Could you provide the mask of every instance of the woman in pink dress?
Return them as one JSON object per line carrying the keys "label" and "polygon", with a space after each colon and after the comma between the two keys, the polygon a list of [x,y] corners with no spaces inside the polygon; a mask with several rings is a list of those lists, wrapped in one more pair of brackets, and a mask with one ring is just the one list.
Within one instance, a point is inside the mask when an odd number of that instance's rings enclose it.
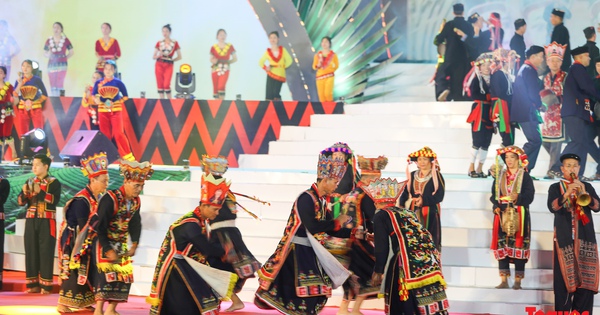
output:
{"label": "woman in pink dress", "polygon": [[60,96],[60,90],[64,90],[64,84],[67,68],[67,60],[74,55],[73,47],[70,41],[63,32],[63,25],[59,22],[55,22],[53,25],[53,35],[47,39],[44,46],[45,56],[49,58],[48,67],[48,73],[50,81],[50,96]]}

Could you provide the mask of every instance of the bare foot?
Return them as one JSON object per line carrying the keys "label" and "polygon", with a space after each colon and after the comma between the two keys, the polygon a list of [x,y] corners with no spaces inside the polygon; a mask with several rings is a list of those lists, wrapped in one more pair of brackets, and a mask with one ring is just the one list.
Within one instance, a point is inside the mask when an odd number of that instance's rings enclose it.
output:
{"label": "bare foot", "polygon": [[515,290],[519,290],[522,289],[520,282],[516,282],[514,283],[512,288]]}
{"label": "bare foot", "polygon": [[508,283],[505,281],[502,282],[497,286],[494,288],[500,289],[509,288]]}
{"label": "bare foot", "polygon": [[35,287],[33,288],[29,288],[24,292],[27,293],[39,293],[41,292],[41,288],[39,287]]}
{"label": "bare foot", "polygon": [[94,311],[94,314],[92,315],[104,315],[104,313],[102,309],[98,308],[97,307]]}
{"label": "bare foot", "polygon": [[118,312],[114,311],[110,311],[106,310],[108,311],[104,312],[104,315],[120,315]]}
{"label": "bare foot", "polygon": [[361,310],[356,310],[356,312],[353,308],[353,311],[349,314],[352,315],[362,315],[364,314],[359,311]]}
{"label": "bare foot", "polygon": [[338,315],[349,315],[348,311],[346,310],[340,310],[335,314]]}
{"label": "bare foot", "polygon": [[242,302],[238,303],[233,303],[229,308],[224,311],[226,312],[232,312],[243,309],[245,306],[246,305]]}
{"label": "bare foot", "polygon": [[57,307],[57,311],[60,313],[71,313],[74,311],[72,310],[66,306],[64,305],[59,304]]}
{"label": "bare foot", "polygon": [[51,293],[51,291],[45,289],[41,289],[41,294],[46,295],[52,294]]}

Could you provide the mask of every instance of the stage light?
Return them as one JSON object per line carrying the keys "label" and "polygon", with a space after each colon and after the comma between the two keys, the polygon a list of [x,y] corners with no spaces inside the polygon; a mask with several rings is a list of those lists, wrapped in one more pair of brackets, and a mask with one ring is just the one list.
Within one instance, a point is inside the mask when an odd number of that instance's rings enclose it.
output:
{"label": "stage light", "polygon": [[19,164],[31,164],[35,155],[40,154],[46,154],[48,147],[48,140],[45,133],[42,129],[36,128],[24,134],[21,138],[21,154],[19,160]]}
{"label": "stage light", "polygon": [[40,69],[39,63],[37,61],[31,60],[32,64],[32,74],[37,76],[41,78],[42,76],[42,71]]}
{"label": "stage light", "polygon": [[195,98],[192,94],[195,90],[195,73],[193,73],[191,65],[187,64],[182,64],[179,69],[179,71],[176,75],[176,80],[175,89],[177,93],[175,97],[178,98],[183,98],[188,99]]}

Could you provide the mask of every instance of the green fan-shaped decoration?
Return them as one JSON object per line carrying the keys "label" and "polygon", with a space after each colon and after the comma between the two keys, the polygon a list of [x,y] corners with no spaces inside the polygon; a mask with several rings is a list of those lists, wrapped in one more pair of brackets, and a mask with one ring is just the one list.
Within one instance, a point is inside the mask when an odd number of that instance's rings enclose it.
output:
{"label": "green fan-shaped decoration", "polygon": [[[357,96],[364,92],[366,88],[389,81],[399,74],[393,75],[369,81],[371,76],[400,57],[399,54],[379,64],[371,65],[375,59],[396,43],[397,39],[391,41],[386,44],[374,47],[394,24],[396,19],[392,20],[383,27],[381,23],[381,16],[388,8],[391,2],[387,2],[382,8],[378,7],[379,1],[369,0],[293,0],[299,15],[304,25],[315,51],[319,51],[321,40],[324,36],[332,37],[332,49],[338,56],[340,66],[336,73],[336,83],[334,89],[334,98],[344,97],[348,103],[355,103],[383,96],[393,91],[388,91],[367,96]],[[359,7],[361,3],[365,4],[360,10]],[[370,53],[364,54],[370,49]]]}

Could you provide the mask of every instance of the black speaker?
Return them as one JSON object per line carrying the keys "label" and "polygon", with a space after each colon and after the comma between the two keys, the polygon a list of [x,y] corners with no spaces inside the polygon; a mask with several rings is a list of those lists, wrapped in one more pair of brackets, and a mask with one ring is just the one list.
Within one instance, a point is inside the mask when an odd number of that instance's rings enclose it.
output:
{"label": "black speaker", "polygon": [[79,166],[81,165],[80,161],[82,157],[87,157],[100,152],[106,152],[109,163],[113,163],[120,158],[117,148],[108,138],[99,131],[95,130],[79,130],[75,132],[61,151],[59,155],[64,160],[69,158],[69,164],[73,166]]}

